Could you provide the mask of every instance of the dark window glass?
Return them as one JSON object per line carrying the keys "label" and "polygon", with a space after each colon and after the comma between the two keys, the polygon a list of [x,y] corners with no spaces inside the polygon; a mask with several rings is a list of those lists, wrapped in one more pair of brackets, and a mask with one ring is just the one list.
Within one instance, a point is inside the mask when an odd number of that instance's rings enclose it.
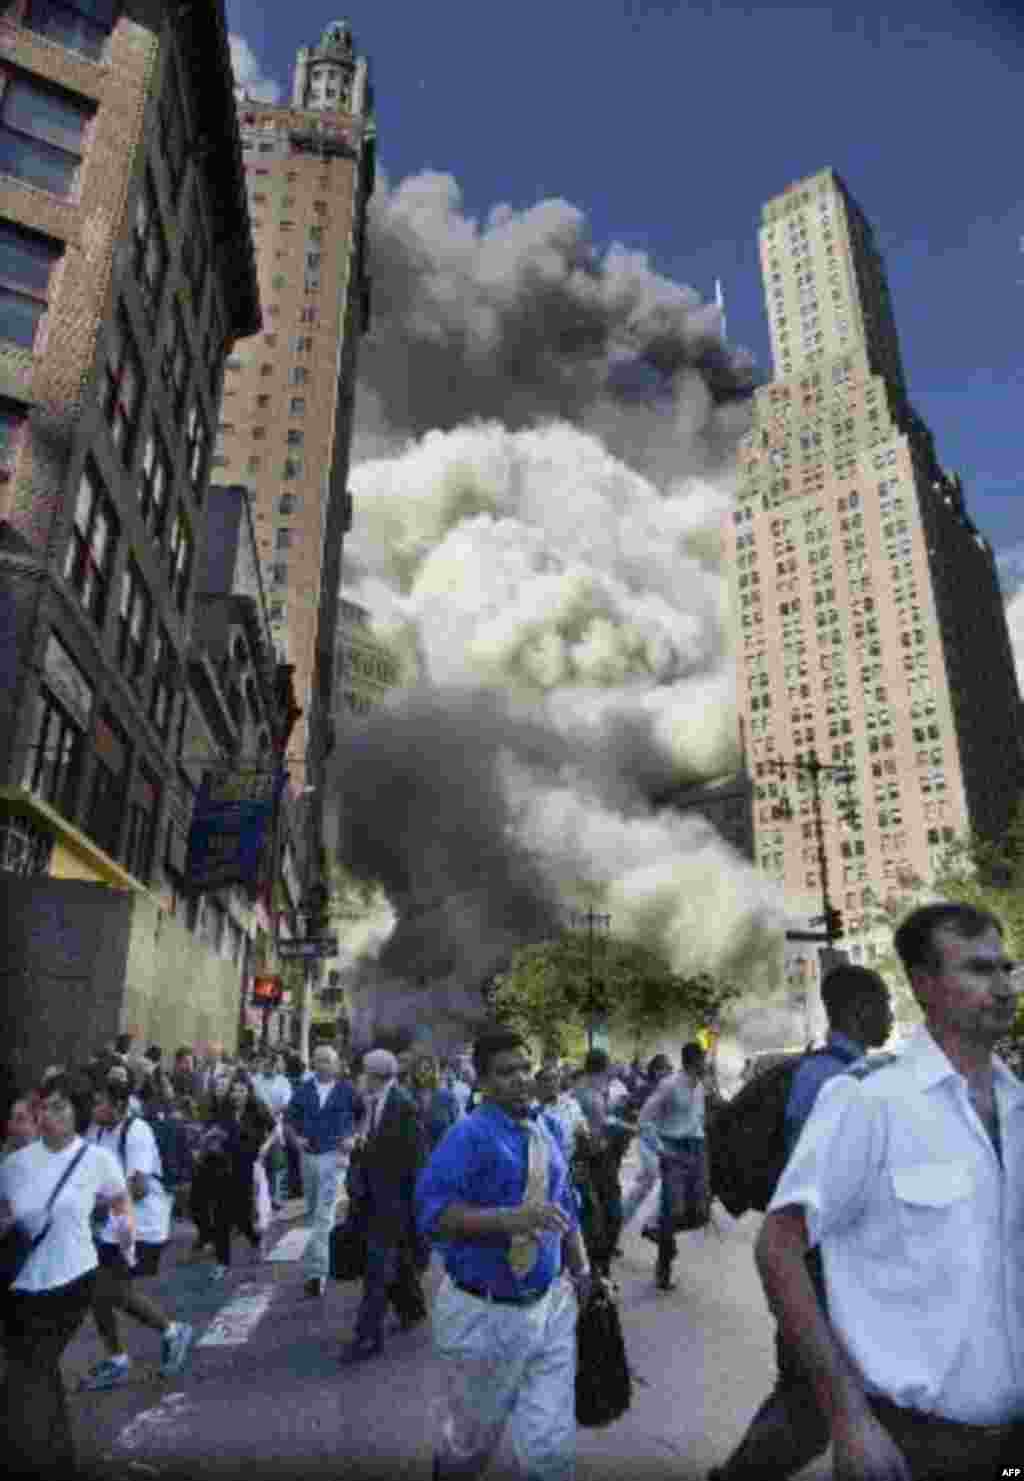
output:
{"label": "dark window glass", "polygon": [[97,722],[95,737],[96,760],[86,819],[86,830],[96,843],[110,855],[116,857],[123,815],[129,755],[127,737],[111,713],[105,712]]}
{"label": "dark window glass", "polygon": [[33,736],[25,772],[25,786],[68,817],[72,817],[80,778],[85,734],[47,689],[43,686],[36,697]]}
{"label": "dark window glass", "polygon": [[162,539],[166,517],[168,488],[171,480],[171,467],[162,438],[154,426],[147,439],[142,461],[138,493],[140,512],[148,530],[157,542]]}
{"label": "dark window glass", "polygon": [[130,562],[123,575],[119,622],[120,626],[118,659],[121,670],[130,680],[138,679],[143,672],[152,616],[152,599],[134,562]]}
{"label": "dark window glass", "polygon": [[159,803],[159,785],[145,768],[140,766],[132,787],[128,810],[128,818],[124,850],[124,862],[128,871],[144,882],[148,880],[151,868],[156,819]]}
{"label": "dark window glass", "polygon": [[114,0],[29,0],[24,24],[50,40],[96,60],[102,53],[104,44],[112,29]]}
{"label": "dark window glass", "polygon": [[104,376],[102,404],[105,418],[109,425],[112,439],[126,466],[130,463],[136,435],[143,393],[143,381],[141,363],[126,317],[122,312],[111,325]]}
{"label": "dark window glass", "polygon": [[133,233],[134,257],[133,268],[145,309],[152,325],[159,310],[161,294],[168,262],[168,252],[161,223],[155,190],[148,172],[136,208],[136,217]]}
{"label": "dark window glass", "polygon": [[84,606],[98,626],[102,626],[105,615],[111,569],[118,531],[116,514],[96,474],[90,469],[83,476],[80,483],[72,530],[65,559],[64,578],[75,590]]}
{"label": "dark window glass", "polygon": [[61,246],[44,238],[5,223],[0,225],[0,339],[8,340],[30,349],[34,346],[39,321],[46,310],[50,276],[54,264],[62,254]]}

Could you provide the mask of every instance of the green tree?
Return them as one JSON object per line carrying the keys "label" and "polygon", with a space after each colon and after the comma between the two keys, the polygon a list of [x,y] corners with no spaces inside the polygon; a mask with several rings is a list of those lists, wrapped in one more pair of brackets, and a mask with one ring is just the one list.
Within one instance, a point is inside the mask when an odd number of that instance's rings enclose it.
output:
{"label": "green tree", "polygon": [[557,938],[519,949],[506,970],[493,979],[487,995],[497,1020],[517,1026],[539,1045],[542,1054],[577,1056],[586,1046],[588,1025],[593,1021],[606,1021],[610,1030],[638,1047],[674,1029],[685,1019],[696,1026],[718,1022],[727,1004],[742,992],[740,985],[717,980],[706,974],[686,978],[674,972],[663,957],[643,945],[613,937],[594,941],[592,978],[589,933],[573,930]]}

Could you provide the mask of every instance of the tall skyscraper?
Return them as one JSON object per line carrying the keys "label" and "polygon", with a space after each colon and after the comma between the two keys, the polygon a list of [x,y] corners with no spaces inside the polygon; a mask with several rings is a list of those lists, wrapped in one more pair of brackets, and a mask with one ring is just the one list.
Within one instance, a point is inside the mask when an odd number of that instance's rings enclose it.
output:
{"label": "tall skyscraper", "polygon": [[939,466],[930,432],[909,402],[883,263],[870,224],[837,173],[827,169],[789,186],[763,207],[760,246],[775,377],[754,398],[754,422],[742,451],[742,485],[725,540],[738,624],[738,694],[755,785],[755,849],[761,869],[781,883],[794,917],[810,917],[821,909],[822,881],[809,778],[780,780],[770,767],[774,760],[849,766],[853,787],[824,786],[825,861],[832,902],[842,913],[855,960],[864,953],[869,909],[894,891],[907,872],[929,877],[942,847],[969,827],[994,836],[1006,822],[1023,778],[1016,679],[992,551],[967,514],[961,480]]}
{"label": "tall skyscraper", "polygon": [[243,148],[264,316],[263,334],[239,345],[227,364],[220,425],[214,455],[218,481],[246,483],[253,491],[261,559],[267,572],[272,630],[279,658],[295,666],[295,692],[303,712],[291,740],[289,768],[293,785],[318,788],[331,738],[332,686],[343,538],[352,518],[347,484],[358,342],[370,319],[365,239],[366,212],[374,181],[375,130],[367,61],[356,56],[347,22],[328,25],[317,47],[298,50],[291,103],[280,107],[238,96]]}

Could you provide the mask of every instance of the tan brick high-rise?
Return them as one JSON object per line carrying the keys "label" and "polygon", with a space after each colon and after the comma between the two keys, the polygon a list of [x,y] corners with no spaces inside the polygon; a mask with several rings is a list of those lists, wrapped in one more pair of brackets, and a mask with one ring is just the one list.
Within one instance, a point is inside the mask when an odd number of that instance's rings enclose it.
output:
{"label": "tan brick high-rise", "polygon": [[279,107],[239,98],[244,158],[265,321],[262,334],[241,346],[228,362],[215,460],[219,481],[244,483],[253,489],[262,564],[267,574],[273,633],[280,657],[295,665],[295,691],[304,713],[291,739],[289,768],[293,784],[316,786],[331,734],[331,699],[343,537],[352,517],[347,485],[357,345],[368,323],[369,297],[365,243],[366,209],[373,188],[375,136],[367,62],[355,56],[347,24],[329,25],[317,47],[298,51],[291,105]]}
{"label": "tan brick high-rise", "polygon": [[[845,789],[825,787],[826,860],[831,900],[842,911],[853,956],[872,955],[865,916],[909,872],[928,878],[942,846],[969,827],[997,836],[1015,801],[1022,781],[1017,685],[992,551],[967,514],[961,481],[939,466],[930,433],[908,400],[884,268],[868,221],[836,172],[826,169],[788,187],[764,206],[759,241],[776,379],[756,393],[753,428],[743,448],[743,484],[726,540],[738,629],[738,692],[755,784],[756,853],[761,869],[781,883],[793,917],[805,919],[821,910],[821,879],[808,782],[780,782],[768,765],[775,758],[847,765],[855,772],[853,818],[843,821]],[[791,821],[776,815],[785,792],[795,815]]]}

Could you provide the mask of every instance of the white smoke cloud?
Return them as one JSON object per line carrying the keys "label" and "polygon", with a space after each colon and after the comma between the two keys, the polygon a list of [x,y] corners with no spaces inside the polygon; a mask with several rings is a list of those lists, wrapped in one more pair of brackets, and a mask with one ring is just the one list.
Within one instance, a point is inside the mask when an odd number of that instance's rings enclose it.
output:
{"label": "white smoke cloud", "polygon": [[[466,218],[451,177],[429,174],[379,190],[370,233],[375,325],[361,352],[353,469],[354,525],[346,546],[346,594],[371,609],[376,629],[402,658],[411,688],[340,739],[336,757],[343,862],[402,902],[398,928],[381,955],[381,967],[401,978],[457,976],[470,988],[509,945],[538,938],[582,892],[612,914],[614,932],[661,947],[678,971],[742,971],[778,957],[782,903],[769,885],[701,820],[655,809],[650,800],[671,787],[731,772],[739,760],[730,632],[719,533],[736,485],[735,450],[749,414],[720,395],[749,381],[749,362],[719,343],[717,310],[621,248],[595,253],[581,212],[558,200],[521,212],[497,208],[482,226]],[[428,901],[427,924],[412,925],[408,900]]]}
{"label": "white smoke cloud", "polygon": [[1009,601],[1006,608],[1006,616],[1019,687],[1024,693],[1024,589],[1020,589]]}
{"label": "white smoke cloud", "polygon": [[282,91],[278,83],[264,72],[261,64],[249,44],[241,35],[229,34],[229,47],[236,88],[246,92],[253,100],[273,104],[280,102]]}

